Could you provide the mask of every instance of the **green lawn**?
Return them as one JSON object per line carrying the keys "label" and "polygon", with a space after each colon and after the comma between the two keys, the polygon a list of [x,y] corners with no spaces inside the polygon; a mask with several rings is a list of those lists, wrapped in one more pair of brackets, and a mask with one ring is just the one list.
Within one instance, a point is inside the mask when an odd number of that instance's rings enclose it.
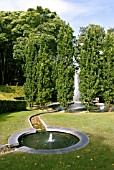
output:
{"label": "green lawn", "polygon": [[[90,143],[84,148],[77,151],[69,152],[70,153],[57,154],[45,155],[24,153],[20,152],[15,152],[3,155],[0,156],[0,170],[114,170],[114,112],[110,113],[80,113],[82,114],[74,113],[64,113],[52,113],[41,116],[47,125],[52,126],[66,127],[81,131],[89,135],[90,139]],[[23,112],[18,112],[14,113],[0,114],[0,144],[6,144],[9,136],[16,132],[20,130],[29,128],[30,127],[27,121],[29,116],[33,114],[38,113],[38,111],[27,111]]]}
{"label": "green lawn", "polygon": [[20,131],[24,129],[26,129],[31,128],[28,122],[28,117],[32,115],[33,114],[35,114],[39,112],[37,111],[38,112],[34,111],[19,111],[21,112],[8,113],[0,114],[0,145],[6,144],[9,137],[10,136],[14,134],[15,132]]}
{"label": "green lawn", "polygon": [[14,100],[14,97],[19,97],[24,96],[24,91],[22,86],[16,86],[4,85],[0,85],[0,100]]}

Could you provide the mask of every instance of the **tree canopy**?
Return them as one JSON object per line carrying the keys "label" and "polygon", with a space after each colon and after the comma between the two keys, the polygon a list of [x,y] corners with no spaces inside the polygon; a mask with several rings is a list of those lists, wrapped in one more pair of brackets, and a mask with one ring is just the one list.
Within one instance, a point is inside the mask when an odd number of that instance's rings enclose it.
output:
{"label": "tree canopy", "polygon": [[97,97],[99,97],[102,102],[107,102],[112,103],[114,100],[114,95],[113,97],[114,91],[113,85],[114,83],[114,79],[113,75],[114,67],[113,63],[114,57],[114,51],[113,40],[114,42],[113,32],[109,33],[106,34],[104,30],[101,26],[92,24],[87,27],[82,27],[80,30],[80,34],[76,42],[75,59],[76,59],[79,65],[81,71],[80,72],[80,83],[81,101],[86,105],[88,109],[93,102],[93,100]]}
{"label": "tree canopy", "polygon": [[[55,12],[51,12],[48,8],[44,9],[38,6],[36,9],[29,8],[26,13],[22,11],[16,12],[1,12],[1,18],[2,16],[1,24],[5,24],[4,28],[1,31],[0,37],[1,49],[1,56],[0,60],[1,68],[1,80],[0,84],[4,84],[8,83],[6,75],[6,71],[8,68],[12,71],[14,70],[13,76],[9,77],[11,84],[17,83],[20,85],[24,85],[26,99],[31,106],[33,103],[37,103],[43,107],[47,103],[51,101],[59,101],[62,105],[66,106],[67,102],[72,99],[74,86],[73,81],[74,74],[73,55],[74,55],[73,32],[72,28],[59,18]],[[6,61],[9,61],[9,59],[12,60],[10,67],[7,67]],[[7,25],[5,23],[7,20]],[[60,90],[62,86],[62,91]],[[61,83],[61,87],[59,86]]]}
{"label": "tree canopy", "polygon": [[95,98],[99,97],[100,101],[104,102],[108,105],[111,105],[114,101],[114,28],[110,28],[106,33],[104,29],[99,25],[90,24],[89,26],[80,28],[80,32],[78,37],[73,36],[73,31],[69,24],[59,18],[59,16],[55,12],[51,12],[48,8],[44,9],[39,6],[35,9],[29,8],[26,12],[22,11],[7,12],[1,11],[0,14],[0,85],[10,84],[13,85],[24,85],[26,99],[31,106],[34,103],[38,103],[42,108],[47,103],[54,101],[59,101],[62,106],[67,109],[69,100],[70,102],[73,98],[74,86],[75,61],[80,68],[80,80],[79,89],[81,93],[81,97],[80,100],[86,105],[88,109]]}

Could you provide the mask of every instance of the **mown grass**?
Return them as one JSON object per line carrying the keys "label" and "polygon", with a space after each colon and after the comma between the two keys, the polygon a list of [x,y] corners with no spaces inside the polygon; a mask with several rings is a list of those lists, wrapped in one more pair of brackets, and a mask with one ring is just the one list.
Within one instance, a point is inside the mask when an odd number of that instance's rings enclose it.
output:
{"label": "mown grass", "polygon": [[[83,113],[79,114],[71,113],[54,113],[46,114],[41,116],[47,125],[72,128],[83,132],[90,136],[90,143],[84,148],[77,151],[69,152],[70,153],[56,154],[46,155],[22,153],[23,152],[15,152],[3,155],[0,156],[0,169],[3,170],[32,170],[70,170],[113,170],[114,168],[114,116],[114,112],[110,113]],[[32,114],[36,113],[36,111],[29,111],[25,112],[21,112],[4,114],[0,115],[0,130],[1,135],[8,136],[2,139],[2,143],[6,143],[6,138],[15,132],[19,130],[28,128],[30,124],[27,124],[27,118]],[[1,133],[1,126],[3,131]],[[0,139],[1,142],[1,136]],[[2,125],[1,124],[2,121]]]}
{"label": "mown grass", "polygon": [[31,128],[29,123],[28,122],[28,118],[30,115],[38,113],[38,111],[19,111],[21,112],[7,113],[0,114],[0,145],[7,144],[9,136],[13,135],[16,132],[24,129]]}
{"label": "mown grass", "polygon": [[4,86],[0,85],[0,100],[14,100],[15,96],[16,97],[24,96],[24,91],[22,86],[16,86],[2,85]]}

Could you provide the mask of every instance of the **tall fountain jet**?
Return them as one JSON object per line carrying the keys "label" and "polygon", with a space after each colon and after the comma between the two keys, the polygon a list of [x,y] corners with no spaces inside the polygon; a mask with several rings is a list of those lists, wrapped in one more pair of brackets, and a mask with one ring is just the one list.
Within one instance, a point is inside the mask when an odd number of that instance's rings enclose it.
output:
{"label": "tall fountain jet", "polygon": [[80,69],[76,70],[78,71],[75,71],[74,81],[74,85],[75,89],[74,90],[74,94],[73,99],[74,103],[77,102],[75,103],[79,102],[80,95],[79,86],[79,77]]}
{"label": "tall fountain jet", "polygon": [[80,79],[79,78],[80,68],[77,68],[75,72],[74,81],[74,93],[73,100],[73,104],[70,105],[68,109],[68,111],[73,112],[75,112],[81,110],[85,110],[85,106],[81,103],[80,98],[79,83]]}

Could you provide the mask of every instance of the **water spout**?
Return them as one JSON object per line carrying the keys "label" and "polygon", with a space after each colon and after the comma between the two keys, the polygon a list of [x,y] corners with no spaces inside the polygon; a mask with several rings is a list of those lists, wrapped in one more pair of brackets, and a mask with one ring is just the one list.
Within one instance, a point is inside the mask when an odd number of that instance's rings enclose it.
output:
{"label": "water spout", "polygon": [[74,94],[73,99],[74,103],[77,102],[79,102],[80,95],[79,86],[79,71],[77,72],[75,72],[74,85],[75,89],[74,90]]}
{"label": "water spout", "polygon": [[54,142],[55,140],[55,138],[54,140],[51,132],[49,136],[48,142]]}
{"label": "water spout", "polygon": [[86,109],[84,105],[81,103],[80,98],[79,83],[80,79],[79,78],[80,69],[79,69],[75,71],[74,82],[74,88],[75,86],[74,91],[73,102],[74,103],[70,105],[68,109],[68,111],[73,112],[81,110],[85,110]]}

